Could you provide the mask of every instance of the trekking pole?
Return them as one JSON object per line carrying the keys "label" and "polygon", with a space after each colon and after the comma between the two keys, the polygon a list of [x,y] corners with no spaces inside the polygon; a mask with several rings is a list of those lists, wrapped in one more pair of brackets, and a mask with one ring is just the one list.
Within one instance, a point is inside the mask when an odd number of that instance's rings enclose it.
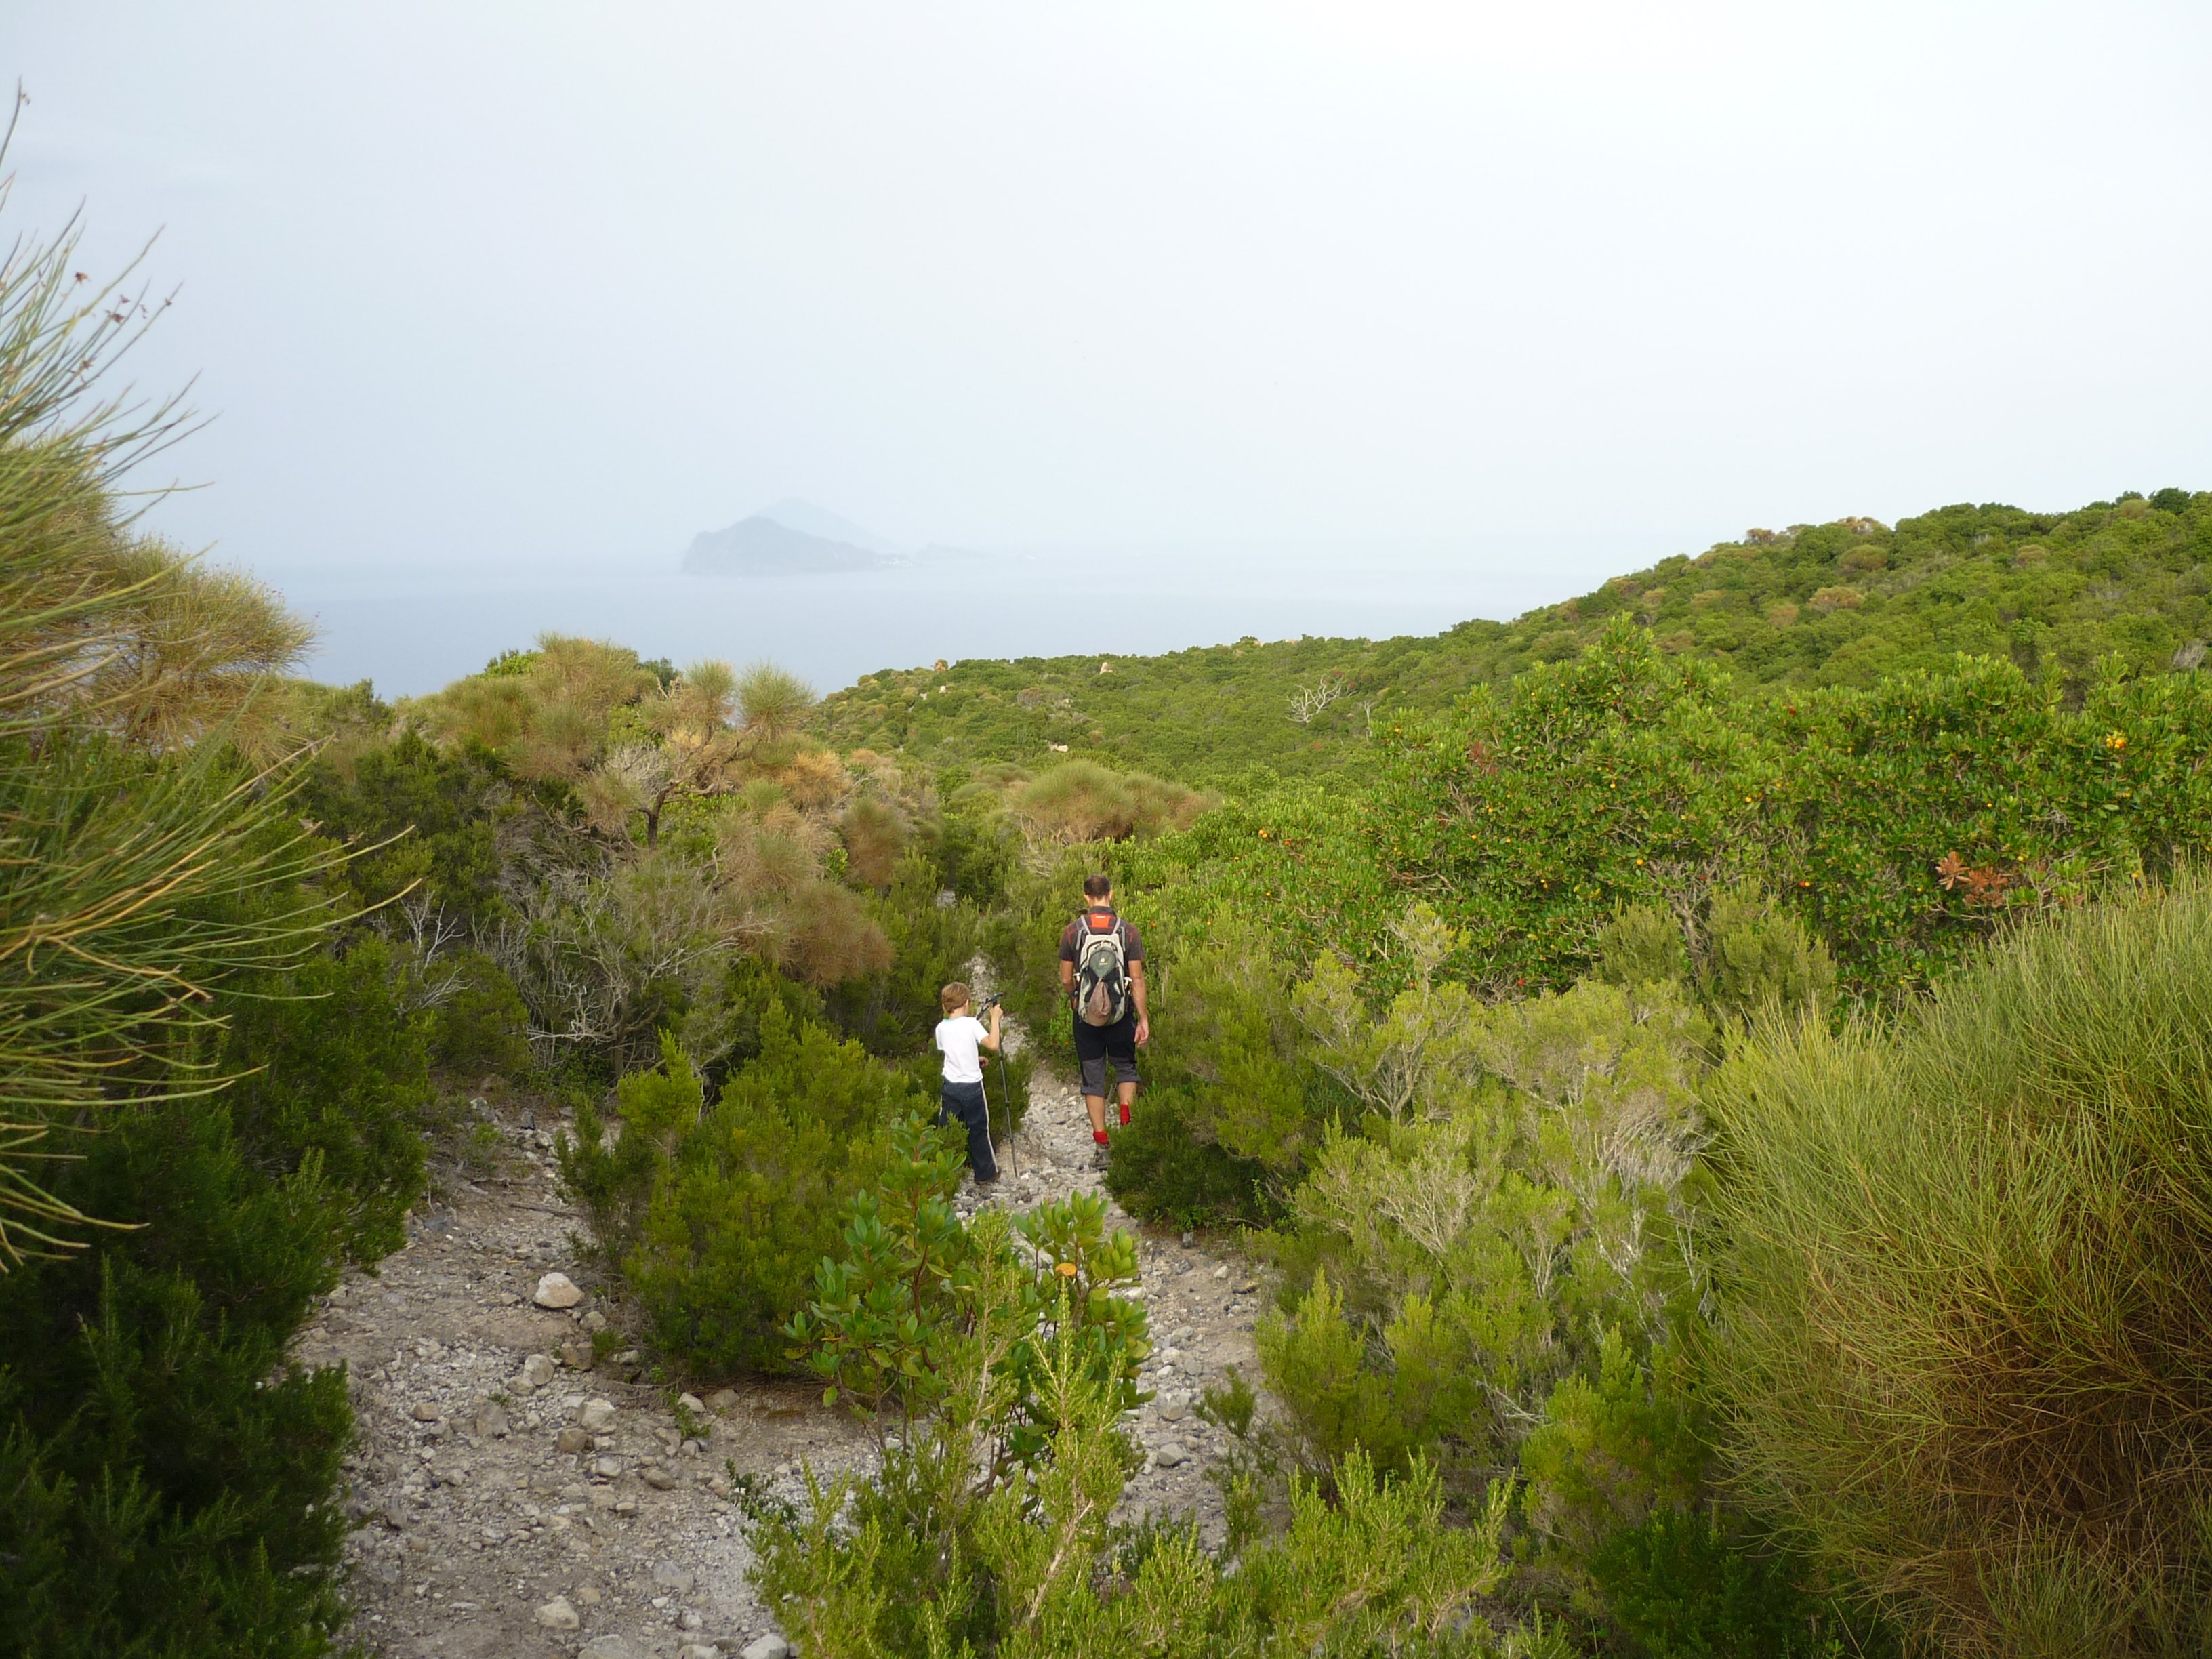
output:
{"label": "trekking pole", "polygon": [[1008,1076],[1006,1055],[1002,1045],[1000,1054],[1001,1070],[1002,1094],[1007,1103],[1009,1128],[1008,1148],[1011,1170],[1014,1176],[1018,1176],[1018,1154],[1016,1144],[1017,1127]]}

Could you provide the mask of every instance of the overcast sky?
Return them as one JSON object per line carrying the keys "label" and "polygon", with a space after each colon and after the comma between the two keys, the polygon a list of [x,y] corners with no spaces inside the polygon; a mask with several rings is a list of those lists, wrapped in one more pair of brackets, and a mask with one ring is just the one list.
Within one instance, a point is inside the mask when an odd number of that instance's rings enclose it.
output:
{"label": "overcast sky", "polygon": [[15,151],[17,228],[86,204],[98,267],[160,229],[150,270],[182,295],[139,367],[149,382],[199,374],[198,401],[220,418],[177,462],[212,487],[166,510],[178,532],[268,573],[625,561],[665,571],[695,532],[796,495],[900,538],[984,544],[1619,531],[1701,544],[1747,526],[1990,499],[2063,507],[2130,488],[2211,487],[2212,5],[1993,4],[1301,3],[147,3],[11,0],[0,39],[33,99]]}

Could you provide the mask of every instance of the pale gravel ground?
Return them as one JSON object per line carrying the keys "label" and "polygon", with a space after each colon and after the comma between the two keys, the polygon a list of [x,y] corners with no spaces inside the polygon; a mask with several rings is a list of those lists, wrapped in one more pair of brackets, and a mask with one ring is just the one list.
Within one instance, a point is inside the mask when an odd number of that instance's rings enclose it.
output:
{"label": "pale gravel ground", "polygon": [[[740,1516],[720,1494],[726,1460],[797,1498],[801,1462],[827,1473],[872,1458],[867,1434],[801,1382],[694,1378],[689,1386],[703,1398],[730,1381],[706,1443],[681,1443],[667,1390],[631,1380],[636,1368],[608,1364],[585,1375],[562,1364],[547,1387],[526,1394],[514,1382],[525,1359],[583,1340],[578,1320],[596,1310],[619,1328],[632,1316],[577,1260],[573,1237],[581,1220],[554,1192],[550,1121],[527,1127],[523,1102],[495,1102],[491,1110],[511,1150],[501,1174],[480,1184],[453,1183],[450,1205],[416,1215],[407,1244],[372,1278],[352,1273],[300,1340],[303,1363],[349,1362],[361,1432],[352,1503],[366,1522],[349,1543],[360,1613],[350,1635],[374,1655],[416,1659],[574,1655],[589,1639],[620,1634],[639,1656],[675,1659],[688,1644],[736,1652],[774,1628],[744,1580],[750,1558]],[[1158,1397],[1133,1416],[1131,1428],[1149,1454],[1121,1513],[1196,1514],[1209,1544],[1222,1534],[1220,1495],[1205,1476],[1224,1441],[1187,1407],[1231,1364],[1253,1377],[1254,1278],[1241,1259],[1137,1230],[1155,1353],[1143,1382]],[[1067,1080],[1038,1076],[1030,1111],[997,1200],[1018,1208],[1098,1186],[1082,1102]],[[611,1443],[564,1455],[556,1443],[586,1401],[616,1407]],[[582,1307],[563,1315],[530,1305],[540,1274],[562,1269],[592,1293]],[[581,1620],[574,1632],[544,1629],[535,1610],[556,1595],[567,1596]],[[477,1417],[495,1395],[505,1395],[506,1434]],[[1158,1467],[1158,1450],[1172,1442],[1186,1454],[1179,1468]],[[441,1408],[437,1425],[412,1415],[425,1402]]]}

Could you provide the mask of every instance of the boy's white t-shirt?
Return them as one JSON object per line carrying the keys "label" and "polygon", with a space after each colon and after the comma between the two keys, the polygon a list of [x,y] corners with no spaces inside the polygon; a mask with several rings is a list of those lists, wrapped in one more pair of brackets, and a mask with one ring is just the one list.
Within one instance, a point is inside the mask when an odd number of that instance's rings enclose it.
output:
{"label": "boy's white t-shirt", "polygon": [[970,1015],[945,1019],[935,1028],[934,1046],[944,1054],[943,1076],[946,1082],[968,1084],[979,1083],[983,1079],[978,1049],[987,1030],[981,1022]]}

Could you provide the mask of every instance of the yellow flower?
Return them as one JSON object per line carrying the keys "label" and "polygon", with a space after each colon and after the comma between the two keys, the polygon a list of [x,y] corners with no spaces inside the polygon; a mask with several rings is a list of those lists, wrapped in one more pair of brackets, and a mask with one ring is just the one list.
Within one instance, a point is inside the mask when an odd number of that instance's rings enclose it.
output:
{"label": "yellow flower", "polygon": [[1077,1265],[1071,1261],[1063,1261],[1057,1264],[1056,1271],[1060,1276],[1072,1279],[1078,1273]]}

